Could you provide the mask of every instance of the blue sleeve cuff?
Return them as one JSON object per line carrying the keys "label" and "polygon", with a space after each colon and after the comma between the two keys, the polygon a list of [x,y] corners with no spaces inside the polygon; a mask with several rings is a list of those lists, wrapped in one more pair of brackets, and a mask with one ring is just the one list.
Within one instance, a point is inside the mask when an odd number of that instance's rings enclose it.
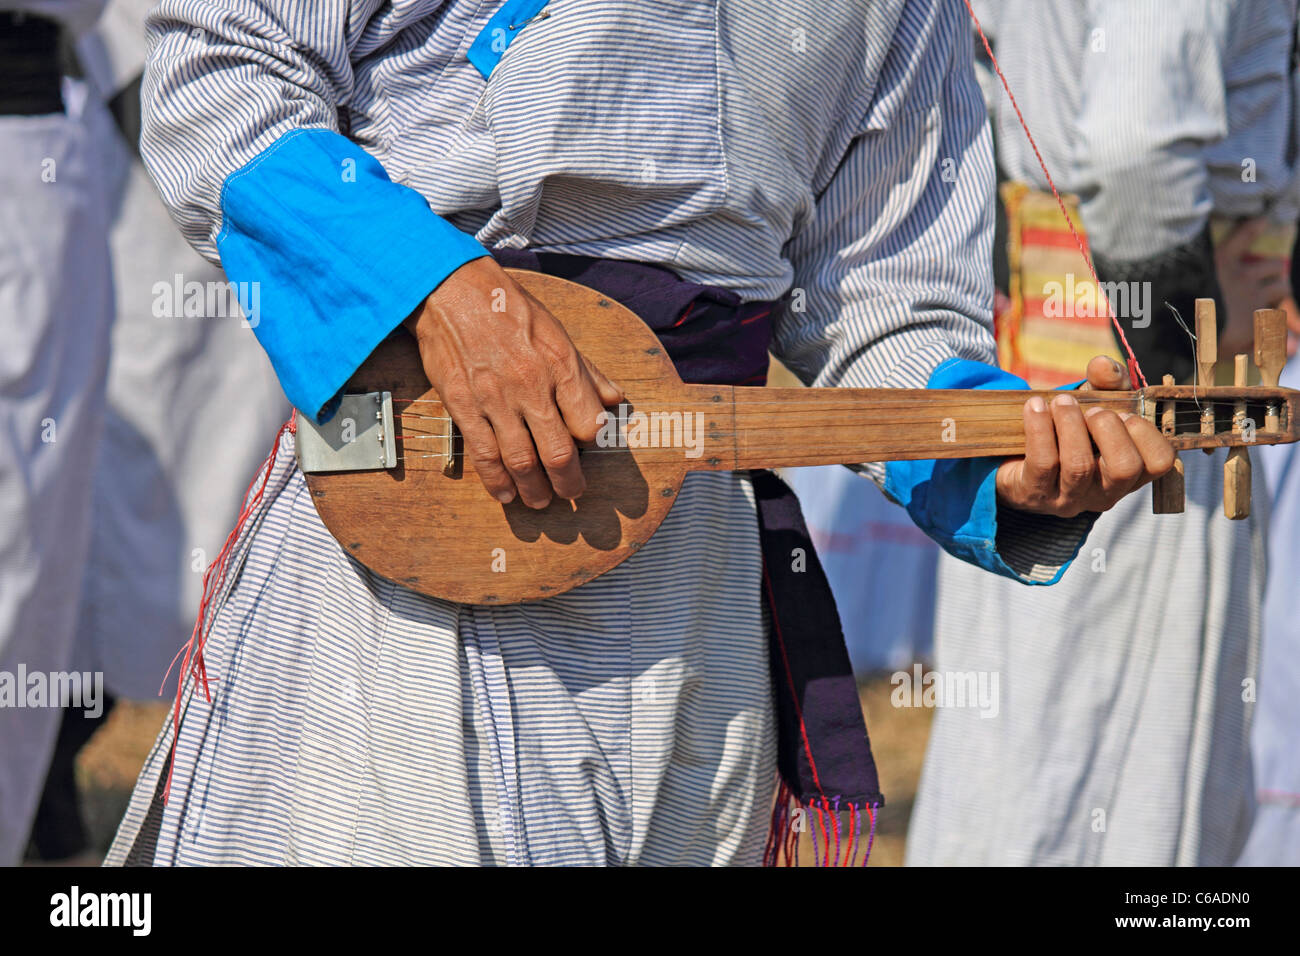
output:
{"label": "blue sleeve cuff", "polygon": [[[1029,584],[1051,584],[1057,581],[1076,555],[1097,516],[1091,513],[1072,519],[1027,515],[1000,508],[996,496],[996,471],[1004,458],[978,458],[891,462],[886,464],[883,490],[888,497],[905,508],[917,526],[953,556],[1000,575]],[[992,365],[953,357],[936,367],[926,386],[935,389],[1029,389],[1025,381]],[[1014,541],[1007,541],[1008,534],[1000,534],[999,517],[1014,515]],[[1015,551],[1014,560],[1009,563],[1004,552]],[[1041,537],[1041,547],[1034,542]]]}
{"label": "blue sleeve cuff", "polygon": [[484,78],[489,78],[510,44],[529,23],[533,21],[550,0],[506,0],[482,29],[467,51],[467,58]]}
{"label": "blue sleeve cuff", "polygon": [[431,211],[422,195],[390,180],[379,161],[342,135],[322,128],[290,131],[225,181],[221,198],[223,226],[216,243],[229,281],[252,289],[250,321],[292,405],[320,423],[332,416],[345,383],[376,347],[451,273],[467,262],[488,254],[481,244]]}

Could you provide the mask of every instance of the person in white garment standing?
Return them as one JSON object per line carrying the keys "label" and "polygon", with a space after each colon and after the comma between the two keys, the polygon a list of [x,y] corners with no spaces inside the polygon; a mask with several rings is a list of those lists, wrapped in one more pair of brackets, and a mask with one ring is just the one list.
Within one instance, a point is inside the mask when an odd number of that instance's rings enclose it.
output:
{"label": "person in white garment standing", "polygon": [[[200,597],[203,571],[216,556],[235,521],[242,495],[291,410],[253,330],[258,321],[256,294],[243,307],[223,272],[193,251],[175,225],[137,156],[138,114],[110,142],[114,162],[123,165],[123,187],[110,235],[117,310],[109,375],[105,438],[96,472],[91,554],[78,624],[78,656],[105,673],[105,685],[113,695],[131,699],[156,699],[168,664],[191,632]],[[95,32],[108,55],[113,97],[129,96],[131,109],[138,110],[139,80],[147,55],[143,21],[154,0],[110,0]]]}
{"label": "person in white garment standing", "polygon": [[[1251,743],[1255,766],[1257,810],[1250,834],[1237,865],[1264,866],[1300,866],[1300,624],[1300,594],[1295,587],[1296,571],[1300,564],[1300,458],[1291,444],[1259,449],[1258,462],[1270,496],[1270,533],[1268,541],[1268,575],[1265,593],[1258,701]],[[1292,356],[1280,379],[1281,386],[1300,389],[1300,353]],[[1292,328],[1299,324],[1292,310]]]}
{"label": "person in white garment standing", "polygon": [[[247,316],[222,271],[194,252],[180,234],[143,167],[138,155],[140,79],[147,55],[144,21],[153,0],[112,0],[79,46],[80,60],[116,119],[116,133],[105,143],[117,190],[110,236],[116,308],[108,377],[106,419],[94,479],[91,542],[79,614],[73,668],[103,674],[108,699],[157,700],[167,667],[193,627],[204,572],[234,524],[243,491],[291,411],[254,333],[257,301],[251,297]],[[33,832],[33,847],[43,860],[78,859],[95,850],[79,816],[73,761],[98,723],[71,707],[65,713]]]}
{"label": "person in white garment standing", "polygon": [[[50,694],[50,677],[66,673],[72,654],[78,600],[89,542],[92,472],[103,421],[112,304],[104,146],[110,122],[102,105],[80,82],[69,80],[59,52],[93,23],[103,4],[98,0],[0,0],[0,175],[0,325],[5,342],[0,361],[0,865],[19,862],[58,727],[60,691]],[[95,710],[97,693],[93,676],[80,691],[85,710]]]}
{"label": "person in white garment standing", "polygon": [[[1152,515],[1150,495],[1132,497],[1098,519],[1081,560],[1052,590],[1006,589],[993,580],[974,579],[940,557],[935,639],[936,670],[940,675],[973,674],[1001,691],[992,708],[942,707],[936,713],[906,848],[908,865],[1230,865],[1242,850],[1254,811],[1250,734],[1261,631],[1268,497],[1257,492],[1248,521],[1228,521],[1223,514],[1223,454],[1185,453],[1186,511],[1180,515]],[[1286,0],[1167,4],[1158,0],[1001,0],[976,7],[1057,187],[1078,195],[1100,280],[1146,290],[1149,316],[1119,314],[1152,381],[1167,371],[1189,379],[1194,347],[1165,303],[1175,302],[1189,325],[1193,298],[1219,298],[1219,360],[1249,349],[1253,310],[1277,305],[1289,292],[1280,260],[1256,265],[1241,247],[1241,237],[1294,221],[1290,59],[1297,7]],[[997,100],[998,164],[1009,178],[1044,190],[1038,160],[1004,94]],[[1233,221],[1236,237],[1212,241],[1211,215]]]}

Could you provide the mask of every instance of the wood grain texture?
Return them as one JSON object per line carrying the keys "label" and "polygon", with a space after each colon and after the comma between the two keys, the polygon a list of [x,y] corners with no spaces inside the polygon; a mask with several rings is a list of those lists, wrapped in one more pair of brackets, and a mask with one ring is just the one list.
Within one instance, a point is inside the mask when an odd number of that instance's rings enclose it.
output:
{"label": "wood grain texture", "polygon": [[[1231,520],[1241,520],[1249,517],[1251,504],[1251,464],[1247,447],[1238,445],[1230,449],[1224,467],[1224,515]],[[1248,409],[1246,400],[1240,399],[1234,402],[1232,433],[1241,436]],[[1247,381],[1248,371],[1247,355],[1239,354],[1234,357],[1234,385],[1243,387]]]}
{"label": "wood grain texture", "polygon": [[[1216,381],[1217,350],[1217,320],[1215,299],[1209,298],[1200,298],[1195,301],[1196,347],[1198,371],[1197,383],[1206,386],[1212,386]],[[1201,431],[1208,436],[1213,435],[1215,428],[1215,413],[1213,403],[1207,401],[1203,407]],[[1203,452],[1208,455],[1213,454],[1214,447],[1204,447]]]}
{"label": "wood grain texture", "polygon": [[[306,479],[320,518],[349,554],[376,573],[424,594],[470,604],[510,604],[560,594],[618,565],[643,545],[668,513],[687,471],[682,455],[659,455],[655,449],[584,450],[583,467],[589,490],[576,503],[556,498],[545,510],[533,511],[518,501],[503,506],[490,497],[463,456],[450,474],[439,457],[422,458],[420,435],[441,434],[445,412],[423,371],[413,338],[400,329],[386,340],[349,381],[348,391],[389,390],[399,413],[397,430],[403,455],[396,470],[308,475]],[[584,287],[558,278],[521,272],[514,276],[564,324],[577,347],[642,406],[680,404],[682,385],[655,335],[627,309]]]}
{"label": "wood grain texture", "polygon": [[[1265,386],[1277,386],[1283,369],[1287,361],[1287,328],[1285,311],[1278,309],[1265,309],[1254,312],[1254,361],[1260,373],[1261,381]],[[1280,428],[1279,409],[1276,403],[1269,403],[1266,408],[1264,430],[1275,433]]]}
{"label": "wood grain texture", "polygon": [[1205,385],[1213,385],[1216,377],[1217,353],[1217,321],[1215,300],[1210,298],[1202,298],[1195,301],[1196,348],[1198,371],[1198,383]]}
{"label": "wood grain texture", "polygon": [[1182,514],[1185,510],[1185,477],[1184,464],[1180,458],[1175,458],[1174,467],[1171,471],[1152,482],[1152,511],[1156,514]]}
{"label": "wood grain texture", "polygon": [[[563,323],[579,349],[624,390],[628,400],[619,413],[618,441],[581,452],[588,491],[575,502],[559,500],[536,512],[517,502],[503,506],[490,497],[462,453],[447,460],[449,418],[424,374],[413,338],[400,329],[387,339],[349,381],[349,392],[388,391],[393,394],[401,460],[393,471],[308,474],[307,484],[322,521],[350,555],[375,572],[423,594],[469,604],[503,604],[544,598],[567,591],[616,566],[645,544],[672,507],[687,472],[894,460],[1019,455],[1024,449],[1022,411],[1031,391],[759,388],[683,384],[655,335],[632,312],[594,291],[559,278],[510,269],[516,280]],[[1257,444],[1296,441],[1296,391],[1165,386],[1134,392],[1077,392],[1078,402],[1153,416],[1157,403],[1172,404],[1177,433],[1168,437],[1176,449],[1241,444],[1244,439],[1227,428],[1201,435],[1201,409],[1211,400],[1221,406],[1272,401],[1280,408],[1281,424],[1275,434],[1256,433]],[[635,442],[638,414],[648,443]]]}
{"label": "wood grain texture", "polygon": [[1286,363],[1287,330],[1285,312],[1278,309],[1262,309],[1254,312],[1254,360],[1264,385],[1276,387],[1281,373]]}

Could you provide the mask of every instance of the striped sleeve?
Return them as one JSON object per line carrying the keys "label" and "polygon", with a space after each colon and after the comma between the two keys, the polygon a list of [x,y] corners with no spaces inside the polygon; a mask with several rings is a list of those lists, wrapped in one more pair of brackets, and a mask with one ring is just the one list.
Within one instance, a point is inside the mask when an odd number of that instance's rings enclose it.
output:
{"label": "striped sleeve", "polygon": [[142,97],[144,112],[141,153],[184,234],[203,255],[221,263],[232,283],[257,292],[241,302],[262,344],[291,403],[319,422],[333,415],[344,383],[382,340],[461,264],[487,254],[480,244],[435,214],[420,193],[390,180],[381,163],[338,131],[338,115],[353,93],[352,50],[381,0],[346,3],[314,0],[164,0],[149,18],[150,54]]}
{"label": "striped sleeve", "polygon": [[1226,135],[1206,148],[1210,190],[1215,215],[1249,218],[1268,212],[1278,222],[1293,223],[1298,212],[1293,177],[1296,166],[1296,82],[1293,57],[1297,26],[1296,0],[1236,0],[1223,43],[1225,48],[1223,70],[1223,113],[1227,123]]}
{"label": "striped sleeve", "polygon": [[142,93],[143,123],[141,151],[149,170],[185,236],[205,257],[217,262],[216,238],[221,228],[220,195],[227,178],[254,159],[287,132],[302,129],[338,130],[338,110],[352,96],[354,79],[349,55],[366,20],[383,5],[382,0],[278,0],[163,0],[150,15],[146,25],[150,53]]}
{"label": "striped sleeve", "polygon": [[[818,201],[815,217],[788,248],[795,271],[794,288],[777,326],[773,351],[805,383],[820,387],[975,387],[998,379],[991,315],[994,165],[983,98],[974,77],[971,39],[961,4],[910,5],[905,10],[864,126]],[[995,501],[996,458],[965,462],[872,463],[861,466],[928,536],[959,558],[1024,583],[1050,583],[1057,580],[1086,537],[1092,518],[1071,521],[1012,513]],[[938,369],[960,369],[962,383],[934,379]]]}
{"label": "striped sleeve", "polygon": [[[794,269],[793,289],[775,329],[774,353],[806,383],[814,386],[924,387],[935,367],[950,357],[992,362],[995,358],[991,311],[994,168],[990,132],[971,64],[972,52],[961,5],[908,3],[878,83],[876,98],[836,172],[818,198],[814,216],[786,249]],[[883,470],[870,466],[877,479]]]}

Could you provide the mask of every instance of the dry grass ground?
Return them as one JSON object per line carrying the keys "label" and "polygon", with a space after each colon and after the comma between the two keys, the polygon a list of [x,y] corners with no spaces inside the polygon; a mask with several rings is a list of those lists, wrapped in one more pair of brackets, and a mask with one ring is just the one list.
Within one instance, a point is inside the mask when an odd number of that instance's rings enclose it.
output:
{"label": "dry grass ground", "polygon": [[[933,712],[917,708],[894,709],[889,703],[890,684],[885,676],[865,682],[860,689],[887,804],[880,815],[871,865],[896,866],[902,863],[905,837]],[[144,760],[167,713],[166,704],[119,704],[78,757],[77,774],[88,831],[102,852],[107,849]]]}
{"label": "dry grass ground", "polygon": [[101,852],[107,850],[126,807],[137,777],[168,712],[167,703],[135,703],[124,701],[115,706],[100,729],[79,753],[76,771],[83,815],[89,837]]}
{"label": "dry grass ground", "polygon": [[914,802],[934,710],[926,708],[897,708],[891,705],[889,697],[892,688],[886,675],[868,681],[860,686],[860,695],[865,711],[874,754],[881,779],[881,787],[887,801],[878,821],[876,841],[870,859],[870,865],[902,866],[907,829]]}

